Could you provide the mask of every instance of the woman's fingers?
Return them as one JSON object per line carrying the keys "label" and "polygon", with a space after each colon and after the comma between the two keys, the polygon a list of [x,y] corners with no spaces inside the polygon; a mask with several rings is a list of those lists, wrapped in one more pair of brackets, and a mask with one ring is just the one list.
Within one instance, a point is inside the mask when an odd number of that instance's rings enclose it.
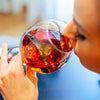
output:
{"label": "woman's fingers", "polygon": [[22,59],[20,54],[19,53],[16,57],[17,61],[16,65],[17,63],[16,70],[18,70],[19,73],[23,75],[26,75],[24,73],[23,62],[22,64]]}
{"label": "woman's fingers", "polygon": [[9,65],[9,71],[15,72],[16,74],[21,75],[21,74],[24,75],[24,71],[22,62],[21,55],[19,54],[15,56],[14,56],[10,62]]}
{"label": "woman's fingers", "polygon": [[7,67],[8,64],[7,59],[7,45],[5,43],[2,45],[2,49],[0,62],[0,71],[5,71]]}

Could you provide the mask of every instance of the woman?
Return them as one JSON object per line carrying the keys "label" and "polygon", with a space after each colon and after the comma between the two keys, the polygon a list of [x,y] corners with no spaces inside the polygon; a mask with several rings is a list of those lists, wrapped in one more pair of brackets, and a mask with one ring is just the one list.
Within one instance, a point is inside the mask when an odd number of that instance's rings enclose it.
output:
{"label": "woman", "polygon": [[64,31],[64,36],[65,34],[68,38],[72,39],[72,45],[75,53],[79,58],[82,64],[87,68],[98,73],[100,73],[100,45],[99,47],[100,41],[100,10],[99,12],[100,8],[100,0],[75,0],[74,14],[74,18],[69,24]]}
{"label": "woman", "polygon": [[[75,53],[79,58],[82,64],[87,68],[95,72],[100,73],[100,45],[99,47],[100,39],[100,12],[99,14],[100,6],[100,0],[75,0],[74,17],[74,18],[68,25],[65,29],[64,31],[64,35],[65,35],[72,40],[72,45]],[[3,48],[1,56],[0,65],[0,88],[1,92],[5,99],[10,100],[37,100],[38,95],[37,88],[37,78],[35,77],[35,73],[31,72],[30,74],[30,76],[28,72],[26,77],[24,74],[24,73],[21,60],[21,56],[19,55],[15,56],[8,65],[7,60],[7,47],[4,43],[2,48]],[[27,69],[27,72],[31,70]]]}

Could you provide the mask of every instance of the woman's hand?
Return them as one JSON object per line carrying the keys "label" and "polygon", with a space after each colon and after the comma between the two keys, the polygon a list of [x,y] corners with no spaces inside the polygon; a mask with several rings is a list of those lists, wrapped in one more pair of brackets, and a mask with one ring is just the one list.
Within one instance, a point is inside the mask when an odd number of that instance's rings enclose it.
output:
{"label": "woman's hand", "polygon": [[37,84],[37,79],[34,72],[30,71],[29,67],[27,70],[27,76],[25,76],[22,62],[20,54],[16,55],[18,56],[13,57],[11,61],[10,61],[8,65],[7,58],[7,48],[6,44],[3,44],[2,49],[1,57],[0,62],[0,91],[3,96],[5,100],[37,100],[38,95]]}

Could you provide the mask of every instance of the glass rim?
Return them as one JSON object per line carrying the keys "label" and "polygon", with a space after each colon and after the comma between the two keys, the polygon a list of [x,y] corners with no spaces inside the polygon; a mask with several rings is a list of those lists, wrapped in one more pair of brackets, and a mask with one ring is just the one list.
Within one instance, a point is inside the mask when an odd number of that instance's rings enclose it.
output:
{"label": "glass rim", "polygon": [[[72,50],[68,52],[66,51],[61,50],[58,48],[56,46],[51,40],[48,33],[48,28],[46,33],[47,35],[47,37],[49,41],[53,46],[53,47],[59,51],[59,52],[67,54],[67,53],[71,53],[72,51]],[[48,22],[53,24],[57,26],[59,30],[60,33],[63,33],[60,31],[59,24],[58,26],[55,22],[54,24],[54,18],[52,21],[52,19],[49,21]],[[67,25],[66,22],[65,24]],[[57,21],[59,21],[58,19]],[[62,22],[61,20],[60,22]],[[64,22],[63,21],[63,23],[64,23]]]}
{"label": "glass rim", "polygon": [[[28,28],[23,34],[23,35],[28,34],[28,32],[34,29],[41,27],[40,25],[44,26],[46,25],[42,25],[42,23],[45,23],[49,25],[49,24],[53,24],[58,30],[58,33],[59,31],[62,35],[63,32],[60,31],[60,27],[59,24],[56,23],[56,21],[66,24],[67,27],[67,23],[62,20],[54,19],[50,19],[52,20],[41,21],[38,23],[37,23],[34,25]],[[48,33],[48,26],[46,26],[46,30],[47,37],[52,46],[57,50],[62,53],[66,53],[65,54],[73,52],[72,51],[72,50],[68,52],[66,50],[66,52],[62,50],[61,50],[58,48],[57,47],[51,40]],[[22,38],[24,36],[20,37]],[[20,40],[21,40],[21,39],[20,39]]]}

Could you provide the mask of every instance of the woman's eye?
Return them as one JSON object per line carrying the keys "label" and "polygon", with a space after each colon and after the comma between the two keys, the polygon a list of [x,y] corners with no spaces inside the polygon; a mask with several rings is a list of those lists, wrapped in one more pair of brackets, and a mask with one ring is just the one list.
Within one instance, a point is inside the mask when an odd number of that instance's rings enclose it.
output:
{"label": "woman's eye", "polygon": [[77,31],[77,35],[75,37],[81,40],[85,40],[86,39],[85,36],[82,35],[78,32],[80,31]]}
{"label": "woman's eye", "polygon": [[85,37],[83,36],[84,35],[78,34],[77,33],[76,38],[82,39],[80,40],[85,40]]}

